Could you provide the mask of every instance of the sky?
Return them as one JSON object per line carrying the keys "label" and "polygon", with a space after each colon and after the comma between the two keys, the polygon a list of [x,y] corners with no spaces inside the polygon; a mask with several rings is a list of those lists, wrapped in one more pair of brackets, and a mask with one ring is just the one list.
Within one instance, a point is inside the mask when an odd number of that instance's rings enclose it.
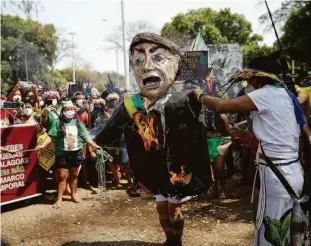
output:
{"label": "sky", "polygon": [[[53,23],[63,38],[71,39],[70,32],[74,32],[75,53],[82,59],[83,63],[89,63],[93,69],[101,72],[106,71],[117,71],[116,49],[109,43],[105,41],[108,36],[115,31],[117,27],[121,25],[122,20],[121,13],[121,0],[41,0],[39,10],[38,17],[34,14],[32,18],[44,24]],[[225,8],[230,8],[232,12],[243,14],[252,24],[254,32],[261,34],[264,38],[264,43],[270,45],[275,41],[275,36],[273,31],[266,31],[265,26],[259,23],[259,16],[266,12],[266,8],[264,2],[259,0],[211,0],[199,1],[195,0],[187,1],[183,0],[179,1],[175,0],[124,0],[125,18],[125,23],[144,19],[152,24],[156,29],[160,31],[163,25],[168,22],[178,13],[186,13],[189,9],[193,9],[209,7],[215,10],[219,10]],[[124,60],[123,51],[119,50],[118,55],[119,73],[124,74]],[[282,0],[268,0],[269,6],[272,12],[281,6]],[[70,67],[72,63],[71,58],[61,60],[57,65],[57,68],[61,68]],[[10,10],[4,10],[4,13],[17,13],[16,11]]]}

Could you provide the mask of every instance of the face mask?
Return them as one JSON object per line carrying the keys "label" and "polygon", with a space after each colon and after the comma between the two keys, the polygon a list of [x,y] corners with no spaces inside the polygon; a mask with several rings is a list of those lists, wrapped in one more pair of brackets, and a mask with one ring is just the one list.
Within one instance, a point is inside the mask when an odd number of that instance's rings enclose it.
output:
{"label": "face mask", "polygon": [[83,105],[83,99],[80,99],[76,101],[76,104],[80,107],[84,106]]}
{"label": "face mask", "polygon": [[72,119],[75,115],[76,114],[74,110],[68,110],[70,111],[65,111],[63,112],[64,116],[68,119]]}
{"label": "face mask", "polygon": [[41,107],[44,106],[44,101],[40,101],[39,104]]}
{"label": "face mask", "polygon": [[20,95],[17,95],[13,96],[13,101],[17,101],[20,102],[21,100],[21,96]]}
{"label": "face mask", "polygon": [[22,115],[30,116],[32,114],[33,110],[30,108],[24,108],[22,111]]}

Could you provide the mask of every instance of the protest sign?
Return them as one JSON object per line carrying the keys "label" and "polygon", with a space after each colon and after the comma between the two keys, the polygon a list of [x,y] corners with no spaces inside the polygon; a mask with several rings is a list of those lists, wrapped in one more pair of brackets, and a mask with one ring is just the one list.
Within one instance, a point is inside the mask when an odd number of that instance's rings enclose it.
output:
{"label": "protest sign", "polygon": [[37,154],[35,150],[37,142],[36,129],[36,125],[17,125],[10,127],[1,127],[1,145],[0,164],[1,172],[0,170],[1,200],[1,205],[21,200],[39,195],[39,182],[38,169],[36,164],[37,162]]}
{"label": "protest sign", "polygon": [[205,51],[189,51],[185,52],[184,59],[179,68],[180,73],[179,74],[177,80],[201,80],[205,79],[208,74],[208,52],[207,50]]}
{"label": "protest sign", "polygon": [[[48,171],[55,162],[55,145],[53,142],[49,144],[49,145],[42,149],[38,150],[38,164],[47,171]],[[48,136],[47,133],[40,134],[37,140],[38,145],[42,144],[47,137]]]}

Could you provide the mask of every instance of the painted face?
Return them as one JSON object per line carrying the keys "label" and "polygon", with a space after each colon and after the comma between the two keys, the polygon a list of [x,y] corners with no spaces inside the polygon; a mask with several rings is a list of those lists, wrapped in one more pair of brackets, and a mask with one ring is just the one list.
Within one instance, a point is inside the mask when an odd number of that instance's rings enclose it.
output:
{"label": "painted face", "polygon": [[158,97],[166,93],[173,84],[175,80],[176,74],[178,70],[178,64],[180,57],[177,55],[175,55],[169,50],[160,45],[155,44],[151,43],[141,43],[134,47],[134,51],[132,59],[133,61],[133,66],[137,83],[143,95],[150,99]]}

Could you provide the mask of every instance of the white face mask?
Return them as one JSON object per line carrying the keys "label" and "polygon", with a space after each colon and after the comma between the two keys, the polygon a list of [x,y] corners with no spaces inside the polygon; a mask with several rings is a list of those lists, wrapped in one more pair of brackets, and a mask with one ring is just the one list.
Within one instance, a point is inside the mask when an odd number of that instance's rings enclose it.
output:
{"label": "white face mask", "polygon": [[70,111],[65,111],[63,112],[64,116],[68,119],[72,119],[75,115],[76,114],[74,110],[68,110]]}
{"label": "white face mask", "polygon": [[22,115],[30,116],[33,112],[33,109],[29,108],[24,108],[22,111]]}
{"label": "white face mask", "polygon": [[17,101],[20,102],[21,100],[21,96],[20,95],[17,95],[13,96],[13,101]]}
{"label": "white face mask", "polygon": [[83,99],[80,99],[76,101],[76,104],[80,107],[84,106],[83,105]]}

